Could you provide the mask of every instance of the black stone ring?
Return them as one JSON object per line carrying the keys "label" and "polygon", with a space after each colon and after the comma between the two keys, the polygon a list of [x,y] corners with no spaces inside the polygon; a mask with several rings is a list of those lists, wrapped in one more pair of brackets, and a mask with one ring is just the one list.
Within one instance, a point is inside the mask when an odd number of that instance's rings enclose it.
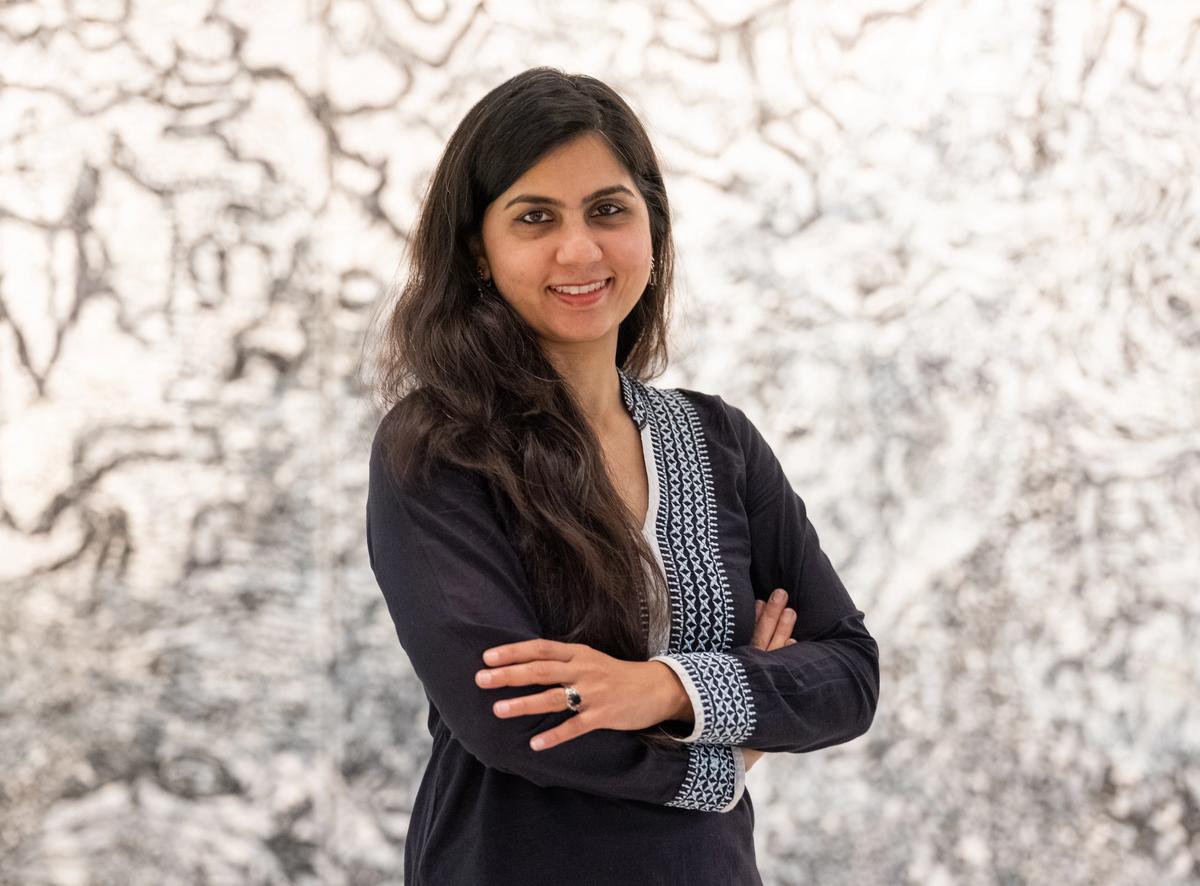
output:
{"label": "black stone ring", "polygon": [[575,712],[580,712],[581,697],[574,687],[570,686],[563,686],[567,701],[567,705],[569,709]]}

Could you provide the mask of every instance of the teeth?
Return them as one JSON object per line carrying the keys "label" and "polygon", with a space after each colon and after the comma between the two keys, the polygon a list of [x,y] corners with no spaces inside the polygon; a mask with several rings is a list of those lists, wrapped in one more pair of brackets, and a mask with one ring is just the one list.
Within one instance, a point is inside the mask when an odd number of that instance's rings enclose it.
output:
{"label": "teeth", "polygon": [[574,294],[576,295],[589,293],[597,290],[603,287],[607,280],[583,286],[567,286],[561,287],[553,286],[549,288],[564,294]]}

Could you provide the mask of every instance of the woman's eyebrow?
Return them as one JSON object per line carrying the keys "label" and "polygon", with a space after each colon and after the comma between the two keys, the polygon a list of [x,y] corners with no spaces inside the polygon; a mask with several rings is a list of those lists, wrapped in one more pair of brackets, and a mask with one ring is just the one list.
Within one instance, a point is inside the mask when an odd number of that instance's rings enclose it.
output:
{"label": "woman's eyebrow", "polygon": [[[538,195],[522,194],[513,198],[505,204],[504,210],[517,203],[529,203],[550,205],[560,207],[564,205],[561,201],[553,198]],[[603,196],[623,192],[631,197],[636,196],[628,188],[622,185],[612,185],[593,192],[583,198],[581,205]]]}

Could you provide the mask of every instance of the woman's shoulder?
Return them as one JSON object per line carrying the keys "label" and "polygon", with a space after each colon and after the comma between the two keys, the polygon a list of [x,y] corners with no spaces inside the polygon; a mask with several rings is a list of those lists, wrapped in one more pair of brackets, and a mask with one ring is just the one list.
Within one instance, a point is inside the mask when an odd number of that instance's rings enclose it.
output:
{"label": "woman's shoulder", "polygon": [[439,410],[423,388],[417,388],[402,396],[385,411],[378,422],[371,445],[372,481],[379,484],[387,483],[395,493],[407,497],[412,495],[461,498],[479,494],[481,478],[474,472],[435,456],[431,449],[430,438],[437,431]]}
{"label": "woman's shoulder", "polygon": [[371,446],[372,458],[381,458],[389,462],[398,456],[401,448],[411,448],[413,444],[411,437],[427,408],[422,389],[417,389],[402,396],[383,412],[377,423]]}
{"label": "woman's shoulder", "polygon": [[702,425],[706,427],[717,427],[736,430],[740,424],[746,420],[744,412],[729,402],[725,394],[683,386],[668,387],[642,383],[654,398],[682,399],[689,404]]}
{"label": "woman's shoulder", "polygon": [[667,409],[664,413],[672,424],[679,419],[687,420],[690,415],[710,437],[724,440],[743,453],[757,451],[763,438],[762,434],[743,408],[733,402],[727,394],[690,387],[664,387],[648,385],[651,397],[680,398],[692,408],[685,410]]}

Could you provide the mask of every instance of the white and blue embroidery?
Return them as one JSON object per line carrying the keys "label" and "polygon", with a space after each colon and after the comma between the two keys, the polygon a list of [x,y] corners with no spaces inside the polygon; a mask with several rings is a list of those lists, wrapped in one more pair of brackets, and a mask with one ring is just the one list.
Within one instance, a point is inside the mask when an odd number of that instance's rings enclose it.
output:
{"label": "white and blue embroidery", "polygon": [[664,805],[672,807],[719,812],[729,811],[740,798],[744,781],[744,769],[735,757],[740,751],[732,746],[709,744],[691,744],[689,748],[687,775],[676,797]]}
{"label": "white and blue embroidery", "polygon": [[667,653],[651,658],[666,663],[680,677],[696,712],[694,729],[689,736],[678,738],[691,746],[688,777],[673,805],[699,809],[698,802],[728,802],[741,788],[733,747],[751,736],[756,718],[749,682],[742,662],[725,651],[732,647],[735,627],[733,600],[719,548],[716,498],[702,426],[693,404],[679,391],[650,388],[619,370],[624,404],[640,430],[649,425],[660,496],[655,531],[670,594],[671,626]]}

